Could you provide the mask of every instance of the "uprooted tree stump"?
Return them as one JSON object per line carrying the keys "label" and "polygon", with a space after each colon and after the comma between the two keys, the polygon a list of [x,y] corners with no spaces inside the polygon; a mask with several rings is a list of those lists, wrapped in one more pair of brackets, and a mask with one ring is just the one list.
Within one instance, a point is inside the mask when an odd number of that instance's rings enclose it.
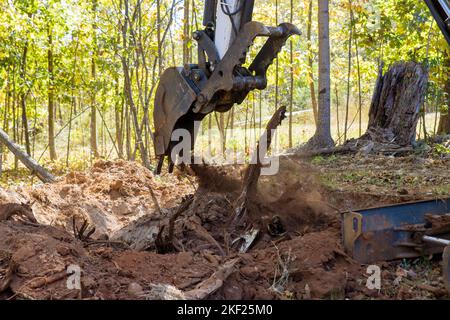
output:
{"label": "uprooted tree stump", "polygon": [[424,98],[428,77],[428,70],[423,66],[414,62],[398,62],[391,66],[383,76],[381,67],[380,69],[371,104],[369,114],[369,120],[367,132],[359,140],[369,140],[375,143],[388,144],[404,147],[413,145],[415,141],[417,123],[419,118],[419,114]]}

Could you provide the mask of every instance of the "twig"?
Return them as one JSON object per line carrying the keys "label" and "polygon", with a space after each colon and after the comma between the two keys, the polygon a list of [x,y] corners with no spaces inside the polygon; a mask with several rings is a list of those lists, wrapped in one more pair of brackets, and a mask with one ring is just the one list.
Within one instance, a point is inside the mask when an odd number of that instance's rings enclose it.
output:
{"label": "twig", "polygon": [[[166,253],[174,250],[175,246],[173,242],[175,226],[175,222],[181,214],[185,212],[189,207],[192,203],[194,199],[193,195],[189,195],[184,197],[176,212],[167,220],[166,218],[160,225],[160,229],[155,241],[155,245],[158,253]],[[168,234],[164,238],[163,234],[166,229],[166,226],[168,226]]]}
{"label": "twig", "polygon": [[87,220],[85,219],[84,218],[83,223],[80,229],[77,228],[76,223],[76,219],[74,215],[72,218],[72,225],[74,236],[77,240],[78,239],[82,241],[88,241],[90,237],[96,230],[95,226],[90,229],[92,230],[87,231],[89,225]]}

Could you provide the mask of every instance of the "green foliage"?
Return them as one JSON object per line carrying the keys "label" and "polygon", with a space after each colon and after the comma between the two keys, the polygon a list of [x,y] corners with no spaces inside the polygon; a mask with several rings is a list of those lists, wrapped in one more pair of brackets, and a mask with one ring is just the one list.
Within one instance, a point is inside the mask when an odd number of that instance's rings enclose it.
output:
{"label": "green foliage", "polygon": [[437,155],[449,155],[450,153],[450,147],[446,147],[445,145],[441,144],[435,144],[434,146],[434,150]]}
{"label": "green foliage", "polygon": [[336,155],[331,155],[326,157],[322,156],[319,155],[314,157],[311,162],[315,165],[331,164],[332,163],[336,161],[337,157]]}
{"label": "green foliage", "polygon": [[[99,152],[102,157],[117,157],[117,134],[123,139],[123,156],[137,159],[135,130],[129,102],[125,97],[124,63],[128,64],[131,77],[131,95],[136,108],[139,125],[144,126],[146,146],[151,157],[154,149],[151,141],[153,99],[158,79],[160,61],[163,68],[182,64],[183,16],[183,1],[161,0],[161,25],[157,24],[155,1],[124,0],[120,1],[98,0],[94,11],[94,1],[56,0],[11,0],[0,2],[0,109],[0,124],[20,145],[24,143],[24,129],[20,107],[21,96],[25,96],[26,110],[34,157],[43,161],[48,160],[48,91],[53,88],[55,95],[57,146],[59,156],[58,165],[66,166],[66,160],[76,168],[80,167],[80,162],[88,162],[92,159],[89,145],[90,131],[90,107],[94,102],[99,111],[97,118]],[[363,111],[367,113],[380,59],[388,65],[399,60],[414,60],[427,64],[430,69],[430,81],[427,93],[428,111],[446,110],[444,89],[449,70],[444,65],[447,46],[423,1],[411,0],[395,0],[353,1],[331,0],[330,5],[330,28],[332,67],[332,104],[334,109],[339,99],[342,113],[347,81],[349,33],[353,30],[350,78],[352,106],[355,110],[360,80]],[[313,58],[314,84],[317,92],[317,2],[313,1],[313,15],[310,53],[306,37],[306,28],[308,0],[294,0],[293,22],[303,31],[302,37],[292,37],[292,62],[289,42],[278,57],[278,71],[274,63],[269,69],[267,90],[250,95],[247,101],[235,108],[234,121],[242,131],[244,122],[264,125],[275,108],[275,93],[278,89],[278,105],[289,105],[291,69],[294,83],[293,112],[312,109],[308,75],[308,56]],[[273,0],[260,0],[256,2],[254,19],[270,25],[290,20],[290,1]],[[294,116],[294,143],[304,141],[314,130],[311,117]],[[191,32],[201,26],[203,1],[195,1],[196,7],[190,15]],[[239,139],[229,139],[228,148],[241,146],[247,133],[241,133]],[[53,53],[54,67],[53,81],[48,71],[48,51]],[[191,39],[187,46],[192,52],[192,62],[196,61],[196,45]],[[287,132],[284,127],[280,140],[283,147],[288,145]],[[257,40],[248,63],[262,45],[262,40]],[[334,161],[332,157],[314,159],[317,163]],[[158,47],[158,26],[164,39]],[[125,16],[124,3],[128,3],[129,17]],[[337,139],[336,118],[333,119],[334,134]],[[354,135],[358,133],[354,126],[348,130]],[[358,55],[360,79],[356,65]],[[13,165],[9,156],[7,165]],[[28,51],[24,60],[25,47]]]}

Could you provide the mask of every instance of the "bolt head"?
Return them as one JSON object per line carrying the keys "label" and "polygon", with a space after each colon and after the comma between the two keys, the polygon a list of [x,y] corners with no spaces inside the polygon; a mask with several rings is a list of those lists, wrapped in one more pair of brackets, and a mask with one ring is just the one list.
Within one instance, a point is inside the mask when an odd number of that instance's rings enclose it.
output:
{"label": "bolt head", "polygon": [[199,73],[195,72],[193,76],[195,81],[200,81],[201,79],[201,75]]}
{"label": "bolt head", "polygon": [[206,101],[206,97],[202,94],[200,94],[197,99],[199,103],[205,103]]}

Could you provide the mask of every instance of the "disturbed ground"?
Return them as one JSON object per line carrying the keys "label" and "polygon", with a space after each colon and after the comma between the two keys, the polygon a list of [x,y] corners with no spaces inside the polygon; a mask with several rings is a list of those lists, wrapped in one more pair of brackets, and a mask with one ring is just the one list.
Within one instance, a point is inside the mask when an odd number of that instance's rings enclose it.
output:
{"label": "disturbed ground", "polygon": [[[257,196],[248,202],[242,215],[238,215],[236,206],[240,193],[243,167],[199,167],[187,172],[158,177],[138,164],[124,161],[99,161],[88,172],[72,172],[55,183],[0,191],[0,299],[165,299],[169,298],[224,299],[432,299],[446,297],[441,275],[439,257],[427,257],[379,264],[382,269],[382,290],[366,289],[366,269],[345,254],[340,237],[340,212],[362,208],[436,197],[450,194],[450,160],[410,157],[395,158],[372,156],[317,157],[309,161],[287,156],[281,158],[279,174],[260,178]],[[73,265],[82,269],[81,291],[67,285]],[[10,204],[22,204],[24,212],[31,213],[35,221]],[[1,210],[15,213],[2,220]]]}

